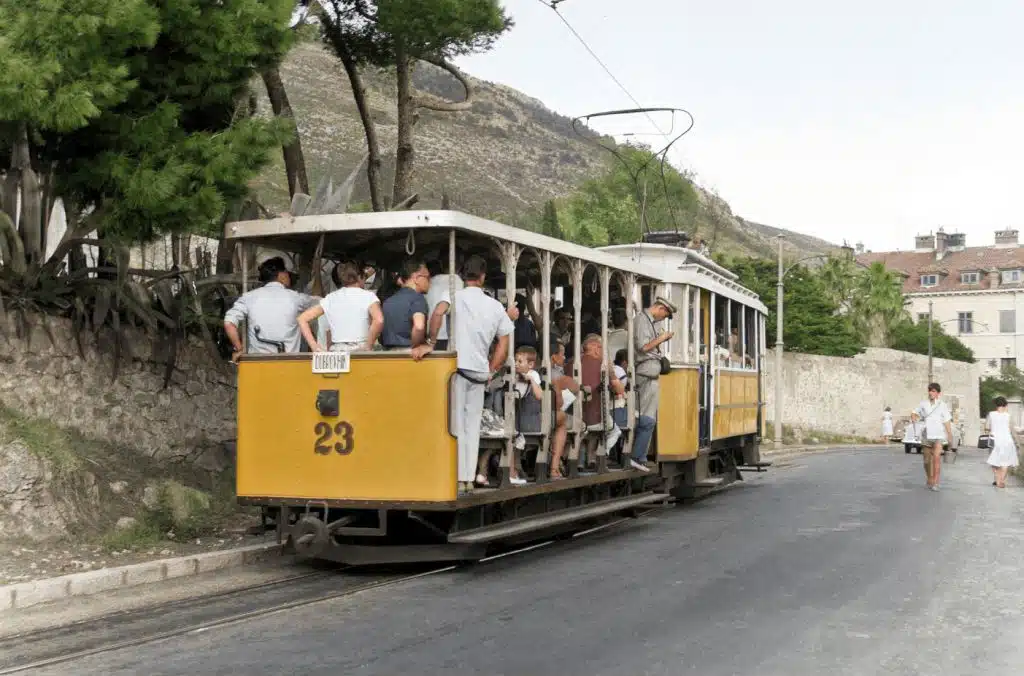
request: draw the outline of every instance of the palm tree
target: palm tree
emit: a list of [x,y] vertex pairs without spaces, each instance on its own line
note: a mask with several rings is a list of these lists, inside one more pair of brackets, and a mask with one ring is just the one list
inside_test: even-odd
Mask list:
[[887,346],[891,328],[906,315],[901,279],[879,262],[875,262],[857,275],[852,298],[852,313],[855,323],[869,345],[876,347]]

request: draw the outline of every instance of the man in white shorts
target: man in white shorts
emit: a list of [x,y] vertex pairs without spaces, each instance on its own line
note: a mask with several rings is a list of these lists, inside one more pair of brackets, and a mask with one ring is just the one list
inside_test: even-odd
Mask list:
[[931,491],[937,491],[940,478],[941,459],[944,442],[952,439],[951,416],[947,406],[941,399],[941,386],[937,383],[931,383],[928,387],[928,399],[922,402],[915,411],[925,423],[925,430],[922,442],[922,452],[926,476],[927,486]]

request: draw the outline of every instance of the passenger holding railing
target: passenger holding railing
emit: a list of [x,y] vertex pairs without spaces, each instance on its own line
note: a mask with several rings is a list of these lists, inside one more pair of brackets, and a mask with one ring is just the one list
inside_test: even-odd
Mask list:
[[364,280],[357,265],[351,262],[344,262],[335,266],[332,277],[338,289],[325,296],[318,305],[307,310],[298,317],[298,324],[304,338],[315,353],[327,350],[315,339],[309,323],[324,315],[328,323],[327,341],[331,351],[350,352],[360,350],[372,350],[382,330],[384,322],[380,303],[376,293],[364,289]]
[[[581,347],[583,353],[580,362],[581,381],[584,389],[584,399],[582,413],[583,422],[588,431],[600,434],[610,429],[609,439],[614,443],[618,438],[619,433],[612,428],[607,428],[604,413],[602,409],[602,367],[605,358],[602,337],[596,334],[589,334],[584,340]],[[614,395],[624,394],[624,387],[612,370],[609,374],[608,387],[609,392]],[[586,447],[586,460],[593,460],[592,452],[596,447],[597,437],[588,435]],[[581,466],[585,463],[581,457]]]
[[291,275],[283,258],[278,256],[267,259],[258,267],[258,276],[263,285],[242,295],[225,314],[224,323],[225,332],[233,348],[232,361],[237,362],[244,350],[237,326],[245,320],[247,326],[247,346],[250,353],[274,354],[280,351],[295,353],[301,350],[301,341],[296,316],[317,303],[317,297],[299,293],[291,289]]
[[565,344],[559,339],[552,337],[550,341],[550,354],[551,369],[550,380],[554,409],[554,428],[552,432],[551,442],[550,479],[562,479],[561,464],[567,439],[569,411],[576,397],[579,393],[579,387],[574,378],[565,374]]
[[676,310],[675,306],[668,300],[659,296],[651,307],[634,317],[635,361],[635,371],[638,411],[638,417],[631,462],[632,468],[649,472],[646,462],[650,444],[652,440],[657,419],[660,388],[659,380],[662,369],[662,359],[661,346],[673,337],[673,332],[660,330],[659,326],[664,319],[672,317]]

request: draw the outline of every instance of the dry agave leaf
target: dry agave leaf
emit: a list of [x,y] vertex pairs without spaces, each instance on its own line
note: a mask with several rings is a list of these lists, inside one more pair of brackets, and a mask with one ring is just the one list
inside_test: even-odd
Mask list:
[[98,287],[94,296],[95,303],[93,311],[92,323],[94,330],[98,330],[104,324],[111,309],[111,295],[110,290],[106,285]]

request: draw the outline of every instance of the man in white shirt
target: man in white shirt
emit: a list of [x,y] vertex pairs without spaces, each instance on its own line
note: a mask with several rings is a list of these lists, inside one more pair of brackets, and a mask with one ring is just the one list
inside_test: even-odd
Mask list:
[[[472,256],[466,261],[463,274],[465,288],[454,295],[455,314],[452,328],[457,354],[457,376],[455,380],[455,433],[458,439],[458,478],[460,490],[472,491],[474,478],[478,484],[486,485],[486,456],[480,459],[479,448],[481,421],[486,385],[492,374],[503,366],[507,360],[510,340],[514,325],[505,307],[498,301],[485,294],[483,287],[487,268],[486,261],[478,256]],[[490,347],[497,338],[497,343],[493,354],[489,359]]]
[[263,286],[243,294],[225,314],[224,323],[225,332],[233,347],[232,361],[237,362],[243,352],[243,346],[238,327],[244,320],[247,326],[247,348],[249,353],[273,354],[278,352],[279,344],[287,353],[298,353],[301,348],[301,338],[297,318],[305,310],[316,305],[318,298],[291,290],[291,275],[282,257],[272,257],[263,262],[258,269],[259,279]]
[[454,293],[462,290],[465,286],[462,280],[456,275],[452,275],[447,274],[434,274],[431,279],[431,284],[426,296],[428,311],[427,339],[432,342],[435,348],[443,351],[447,349],[448,339],[448,324],[447,313],[451,303],[452,287],[454,283]]
[[922,441],[922,451],[928,489],[938,492],[943,444],[952,438],[952,430],[951,425],[952,417],[946,405],[941,399],[941,386],[937,383],[931,383],[928,387],[928,399],[920,404],[915,412],[925,424],[925,432]]

